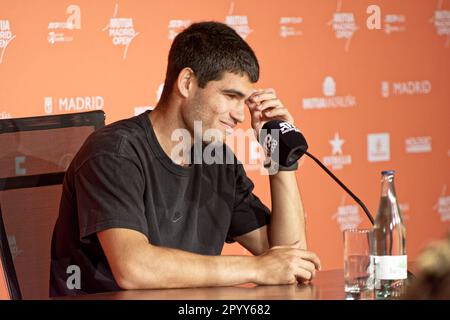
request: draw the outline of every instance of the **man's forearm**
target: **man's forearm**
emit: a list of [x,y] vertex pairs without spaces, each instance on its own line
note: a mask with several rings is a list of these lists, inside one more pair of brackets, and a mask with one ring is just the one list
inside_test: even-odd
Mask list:
[[133,253],[133,257],[127,257],[131,260],[126,274],[118,279],[119,285],[124,289],[145,289],[168,288],[203,287],[208,286],[228,286],[251,282],[255,282],[255,257],[245,256],[208,256],[196,254],[176,249],[148,245],[147,248],[143,247],[137,252]]
[[295,171],[280,171],[274,175],[270,175],[270,182],[272,206],[272,213],[271,222],[269,228],[269,238],[270,246],[291,244],[299,240],[301,249],[307,249],[305,229],[305,220],[303,207],[297,183]]

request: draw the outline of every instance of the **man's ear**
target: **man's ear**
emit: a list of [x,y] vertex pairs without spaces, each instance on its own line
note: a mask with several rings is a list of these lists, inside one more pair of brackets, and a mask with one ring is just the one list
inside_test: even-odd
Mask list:
[[179,74],[177,80],[177,86],[178,90],[183,97],[188,98],[191,93],[193,88],[196,83],[196,81],[194,73],[192,69],[187,67],[183,69],[182,69]]

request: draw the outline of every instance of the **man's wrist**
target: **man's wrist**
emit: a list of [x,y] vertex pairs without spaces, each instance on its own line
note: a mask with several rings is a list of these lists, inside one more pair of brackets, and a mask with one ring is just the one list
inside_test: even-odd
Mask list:
[[248,270],[249,278],[251,283],[259,283],[259,273],[260,269],[259,265],[260,257],[258,256],[250,256],[248,262]]
[[279,164],[278,167],[279,165],[279,171],[296,171],[298,168],[298,162],[297,160],[294,164],[288,167],[285,167]]
[[296,171],[298,168],[298,161],[295,162],[295,163],[288,167],[283,166],[274,161],[270,158],[266,158],[265,163],[264,161],[264,166],[268,171],[269,175],[273,175],[279,172],[280,171]]

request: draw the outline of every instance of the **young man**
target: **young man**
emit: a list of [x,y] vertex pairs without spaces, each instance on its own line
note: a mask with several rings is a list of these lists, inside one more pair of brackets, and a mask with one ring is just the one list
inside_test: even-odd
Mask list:
[[[253,85],[259,79],[259,68],[256,56],[249,46],[234,30],[223,24],[214,22],[203,22],[192,25],[176,37],[170,50],[165,85],[160,101],[154,111],[109,125],[93,133],[87,140],[70,165],[65,178],[59,216],[53,233],[50,295],[69,295],[127,289],[173,288],[208,286],[224,286],[250,282],[261,284],[289,284],[311,280],[321,265],[315,254],[306,250],[304,214],[293,167],[270,176],[272,212],[252,193],[253,184],[247,176],[241,164],[187,164],[172,151],[179,141],[173,141],[172,134],[181,128],[194,138],[199,133],[194,121],[200,121],[202,131],[215,130],[223,133],[244,121],[244,108],[249,107],[252,126],[257,132],[268,119],[282,119],[293,123],[293,118],[271,90],[254,90]],[[220,256],[225,241],[238,241],[255,256]],[[73,270],[79,270],[79,284],[71,277]]]

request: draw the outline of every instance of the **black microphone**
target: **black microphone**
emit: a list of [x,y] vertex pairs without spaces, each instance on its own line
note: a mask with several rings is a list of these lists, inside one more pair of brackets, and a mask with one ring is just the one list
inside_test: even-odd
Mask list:
[[278,120],[272,120],[265,123],[262,128],[259,135],[259,140],[262,145],[267,156],[272,158],[277,163],[285,167],[290,167],[305,153],[308,148],[306,140],[299,130],[293,125],[286,121]]
[[288,122],[280,120],[272,120],[265,123],[260,131],[259,137],[259,141],[262,145],[267,156],[280,165],[286,167],[290,167],[296,162],[305,154],[315,161],[318,165],[356,201],[361,207],[373,226],[374,220],[368,209],[360,199],[350,190],[324,165],[315,157],[307,151],[308,145],[305,138],[298,128]]

